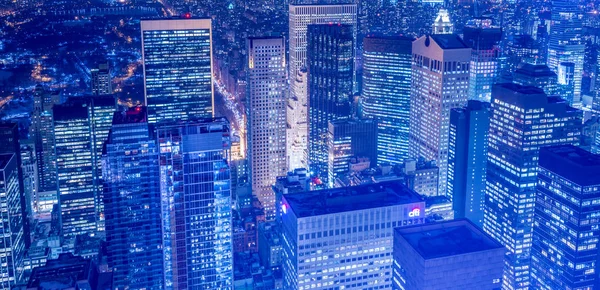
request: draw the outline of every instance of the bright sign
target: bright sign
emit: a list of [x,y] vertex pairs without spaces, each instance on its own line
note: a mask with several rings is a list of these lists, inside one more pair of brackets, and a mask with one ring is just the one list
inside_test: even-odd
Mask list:
[[420,208],[415,208],[407,214],[409,215],[407,216],[412,217],[419,217],[420,215],[420,210],[421,212]]
[[284,204],[281,205],[281,209],[284,215],[285,214],[287,213],[287,206]]

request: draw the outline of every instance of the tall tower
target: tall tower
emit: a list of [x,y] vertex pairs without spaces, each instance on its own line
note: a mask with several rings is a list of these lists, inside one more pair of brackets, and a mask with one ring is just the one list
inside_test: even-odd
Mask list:
[[491,110],[489,103],[471,100],[466,107],[452,109],[450,115],[449,142],[448,155],[447,194],[452,197],[454,214],[454,218],[467,218],[480,227],[483,227],[484,208],[487,161],[487,150],[488,134]]
[[450,17],[447,9],[441,8],[438,13],[434,22],[432,25],[432,34],[452,34],[454,31],[454,26],[450,19]]
[[323,183],[327,184],[328,160],[327,139],[329,122],[351,118],[352,113],[351,98],[352,98],[354,66],[354,49],[353,26],[342,24],[321,24],[317,25],[308,25],[308,43],[307,56],[308,78],[308,92],[309,98],[308,105],[309,117],[308,121],[309,133],[309,167],[315,176],[319,177]]
[[571,107],[562,99],[548,96],[538,88],[507,83],[494,86],[492,93],[492,113],[488,140],[488,163],[484,220],[484,230],[507,248],[509,252],[506,257],[503,284],[503,289],[526,289],[531,286],[529,278],[530,272],[530,259],[538,165],[539,149],[543,146],[566,144],[579,145],[582,112]]
[[56,160],[55,149],[55,141],[52,111],[53,106],[59,103],[60,94],[56,92],[47,92],[41,86],[37,86],[34,95],[34,108],[32,116],[32,136],[34,141],[38,170],[38,192],[57,191],[57,185]]
[[214,94],[212,80],[212,32],[210,19],[171,19],[167,20],[141,20],[142,50],[144,77],[145,105],[148,109],[148,122],[154,123],[169,119],[180,120],[187,120],[191,118],[201,118],[212,117],[214,112]]
[[408,156],[410,118],[411,67],[412,55],[412,39],[401,37],[388,38],[384,37],[365,37],[363,45],[363,64],[362,111],[363,117],[376,119],[378,128],[377,163],[401,164]]
[[114,96],[71,97],[63,104],[53,106],[55,141],[55,147],[57,167],[59,204],[61,209],[62,235],[67,236],[73,236],[92,233],[98,230],[103,230],[103,199],[101,165],[102,147],[107,137],[111,122],[110,116],[116,111],[116,100]]
[[281,38],[249,38],[248,43],[248,75],[249,131],[249,140],[251,167],[251,179],[253,192],[258,198],[262,205],[268,220],[275,219],[275,197],[271,187],[276,181],[277,177],[285,175],[287,171],[286,152],[286,100],[287,84],[285,60],[285,40]]
[[112,81],[110,69],[108,63],[102,63],[98,67],[91,70],[91,79],[92,95],[108,95],[113,93],[112,86]]
[[231,212],[230,147],[231,148],[229,123],[225,118],[218,119],[192,120],[185,123],[173,122],[158,124],[156,128],[158,145],[160,149],[159,157],[161,188],[161,206],[163,226],[163,247],[165,258],[165,277],[166,289],[231,289],[233,285],[233,266]]
[[464,107],[467,103],[467,98],[469,78],[469,65],[471,57],[471,49],[462,41],[458,35],[450,34],[441,34],[421,37],[413,42],[412,50],[413,54],[410,115],[409,156],[416,159],[422,156],[426,160],[435,160],[440,172],[438,195],[446,195],[446,185],[449,123],[450,109]]
[[138,289],[164,289],[163,263],[162,238],[160,176],[158,159],[159,151],[150,126],[147,122],[145,107],[135,107],[126,112],[115,113],[103,156],[103,167],[106,235],[107,245],[107,262],[113,273],[114,289],[124,289],[128,287]]
[[[577,107],[581,107],[581,88],[585,47],[583,39],[583,23],[577,3],[567,0],[554,0],[552,3],[552,19],[550,23],[550,33],[548,45],[548,65],[553,71],[559,75],[558,84],[568,88],[561,96],[567,100],[571,106]],[[572,74],[572,79],[567,77],[568,73]],[[561,72],[565,74],[561,79]]]
[[593,289],[599,285],[599,276],[595,275],[599,254],[597,250],[598,236],[600,232],[597,226],[596,216],[600,214],[600,210],[594,203],[600,196],[600,156],[592,154],[585,150],[571,145],[558,146],[541,148],[539,154],[539,167],[536,197],[532,252],[532,289]]
[[24,226],[25,222],[22,213],[21,192],[19,188],[19,178],[17,158],[16,154],[0,154],[0,196],[2,213],[3,231],[2,243],[0,247],[3,253],[3,260],[0,265],[0,269],[3,274],[0,278],[0,287],[4,289],[9,289],[16,284],[21,282],[23,277],[22,264],[26,249],[25,242],[26,235],[29,235],[24,230]]
[[500,27],[493,25],[491,18],[476,18],[469,21],[463,30],[463,41],[472,48],[470,66],[469,91],[468,96],[470,100],[476,100],[489,102],[491,98],[491,89],[497,78],[499,69],[498,59],[500,52],[499,43],[502,37],[502,31]]
[[308,145],[307,132],[307,125],[308,113],[306,109],[308,97],[306,78],[305,72],[307,68],[307,28],[309,24],[321,24],[338,23],[351,25],[353,38],[356,39],[357,31],[357,4],[323,5],[314,5],[289,5],[289,62],[290,90],[289,102],[294,105],[294,110],[300,111],[292,113],[288,112],[288,130],[287,147],[290,163],[287,170],[306,167],[308,163],[307,158]]

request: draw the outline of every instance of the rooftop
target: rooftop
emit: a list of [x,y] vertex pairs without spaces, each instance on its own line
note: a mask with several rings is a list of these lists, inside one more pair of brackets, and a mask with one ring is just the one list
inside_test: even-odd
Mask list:
[[533,77],[556,77],[556,73],[551,70],[547,65],[543,64],[538,64],[524,63],[515,71],[515,75],[521,75]]
[[469,48],[469,46],[461,39],[459,35],[455,34],[436,34],[429,36],[443,49],[462,49]]
[[542,147],[540,150],[539,166],[552,171],[582,186],[596,185],[600,184],[600,155],[594,154],[573,145],[558,145],[560,146]]
[[368,184],[356,186],[288,194],[283,196],[283,199],[298,218],[330,214],[399,205],[416,203],[424,201],[422,197],[417,193],[404,185],[399,181],[387,181],[374,184]]
[[140,106],[130,108],[126,111],[119,111],[114,113],[112,125],[121,124],[143,123],[147,122],[147,118],[146,107]]
[[504,247],[489,236],[467,219],[456,219],[458,220],[447,221],[403,227],[395,229],[395,237],[403,239],[424,259],[433,259],[465,254],[492,250],[503,249]]
[[6,154],[0,154],[0,170],[3,170],[10,161],[14,154],[4,153]]

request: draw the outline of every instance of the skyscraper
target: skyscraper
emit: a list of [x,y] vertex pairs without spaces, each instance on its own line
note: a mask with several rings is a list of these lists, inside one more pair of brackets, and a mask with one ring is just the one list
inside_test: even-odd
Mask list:
[[423,157],[427,160],[435,160],[440,170],[439,190],[437,194],[446,195],[446,186],[448,143],[450,109],[466,106],[467,101],[469,77],[469,65],[471,57],[471,50],[456,34],[441,34],[421,37],[413,42],[412,84],[411,89],[409,148],[409,156],[413,158]]
[[450,115],[450,125],[449,134],[447,191],[453,202],[453,208],[456,218],[467,218],[478,226],[483,227],[486,171],[487,166],[488,134],[491,110],[489,103],[471,100],[466,107],[452,109]]
[[411,81],[412,39],[403,37],[366,37],[363,42],[363,55],[362,116],[366,118],[374,118],[377,122],[378,139],[377,146],[377,160],[379,164],[387,163],[395,165],[402,163],[404,159],[408,158],[408,147],[410,120],[410,93]]
[[534,86],[543,89],[545,93],[549,95],[553,95],[558,93],[557,82],[557,74],[551,70],[548,66],[544,64],[540,64],[522,63],[515,71],[513,75],[513,82],[520,85],[527,86]]
[[112,81],[110,69],[108,63],[101,63],[97,68],[91,69],[91,87],[93,95],[108,95],[113,93],[112,86]]
[[229,122],[223,118],[192,121],[183,123],[173,122],[159,124],[156,128],[159,153],[163,245],[165,265],[164,271],[166,287],[170,289],[231,289],[233,284],[233,269],[230,170],[230,137]]
[[2,225],[3,236],[0,248],[3,253],[2,262],[0,265],[0,269],[3,274],[0,278],[0,288],[9,289],[17,283],[21,281],[23,273],[21,267],[26,249],[25,244],[24,220],[21,201],[21,192],[19,188],[19,178],[17,158],[15,154],[0,154],[0,193]]
[[498,75],[498,59],[500,51],[499,43],[502,37],[502,31],[500,27],[493,25],[492,18],[476,18],[469,21],[463,30],[463,40],[472,48],[469,72],[470,74],[468,99],[489,102],[491,98],[491,92],[492,86],[495,82]]
[[305,109],[308,101],[307,82],[304,71],[307,69],[307,50],[308,42],[307,33],[309,24],[323,24],[334,23],[347,24],[352,26],[352,34],[355,40],[357,32],[357,4],[341,4],[339,5],[289,5],[289,66],[290,86],[290,103],[295,104],[294,109],[299,112],[292,113],[288,111],[288,125],[289,129],[287,141],[287,149],[290,162],[288,170],[305,167],[309,163],[306,159],[308,150],[307,127],[308,111]]
[[550,97],[538,88],[507,83],[494,86],[492,93],[492,113],[488,140],[488,163],[484,220],[484,230],[507,248],[510,252],[506,257],[503,284],[505,289],[526,289],[530,286],[530,258],[533,227],[534,208],[537,177],[539,149],[544,146],[567,144],[579,145],[582,112],[569,106],[567,102],[557,97]]
[[103,158],[103,167],[107,258],[108,266],[112,269],[115,289],[164,289],[162,237],[160,177],[158,158],[159,151],[151,128],[147,122],[145,108],[137,107],[124,112],[115,112],[109,137],[106,143]]
[[59,103],[60,94],[46,91],[40,86],[35,88],[34,99],[34,108],[32,116],[31,133],[34,141],[38,170],[38,192],[57,191],[57,186],[56,158],[55,151],[55,141],[52,111],[53,106]]
[[248,88],[249,92],[247,96],[249,107],[249,140],[251,167],[251,177],[252,191],[258,198],[262,205],[268,220],[275,219],[275,197],[271,188],[278,176],[285,175],[287,166],[286,145],[286,89],[287,84],[285,60],[285,40],[280,37],[275,38],[248,38]]
[[59,201],[61,212],[62,235],[69,236],[92,233],[98,230],[103,230],[103,213],[101,164],[102,146],[107,137],[111,122],[110,116],[116,111],[116,100],[113,95],[106,96],[70,97],[65,103],[53,106],[53,113]]
[[377,146],[378,142],[377,129],[377,122],[370,120],[340,120],[329,122],[327,146],[328,155],[327,162],[329,187],[333,187],[336,178],[340,174],[347,173],[349,170],[350,160],[354,157],[365,157],[369,159],[372,165],[377,163]]
[[561,69],[561,64],[565,63],[570,63],[572,67],[572,88],[567,94],[562,96],[572,105],[576,107],[581,106],[581,91],[583,68],[585,45],[583,38],[583,24],[581,14],[577,4],[569,0],[553,0],[551,9],[552,15],[552,19],[550,23],[550,33],[548,45],[548,66],[559,75],[559,84],[564,85],[569,85],[567,78],[560,79],[560,72],[565,69],[564,64]]
[[580,148],[569,145],[546,147],[540,149],[538,179],[536,197],[532,252],[532,284],[535,289],[593,289],[599,285],[600,279],[596,273],[597,262],[600,257],[597,249],[598,237],[600,231],[597,226],[596,216],[600,214],[600,209],[595,205],[595,201],[600,197],[600,156],[592,154]]
[[432,26],[432,34],[452,34],[454,31],[454,26],[450,19],[450,17],[449,13],[447,9],[441,8],[438,12],[438,13],[434,22]]
[[420,195],[409,189],[399,181],[389,181],[373,184],[288,194],[283,195],[282,211],[283,245],[284,256],[283,263],[283,289],[328,289],[334,288],[379,289],[390,289],[392,282],[392,269],[393,229],[396,227],[423,223],[425,215],[425,203]]
[[351,100],[353,95],[354,49],[353,26],[342,24],[318,24],[309,26],[307,35],[308,41],[307,56],[308,78],[308,93],[309,97],[308,106],[309,117],[308,121],[309,151],[309,167],[313,174],[321,179],[324,184],[328,184],[327,167],[327,145],[328,125],[330,121],[349,119],[352,114]]
[[94,179],[96,165],[93,159],[93,145],[89,111],[87,100],[70,98],[66,103],[53,106],[56,160],[57,168],[58,197],[60,209],[60,217],[62,228],[62,235],[66,237],[92,233],[97,230],[96,207],[96,190]]
[[186,120],[193,118],[204,118],[213,116],[214,96],[212,80],[212,32],[210,19],[171,19],[167,20],[141,20],[142,52],[144,78],[145,104],[148,109],[148,122],[155,123],[165,119]]
[[503,259],[506,249],[501,245],[468,220],[464,219],[455,220],[398,228],[394,229],[393,254],[393,276],[392,289],[429,290],[464,289],[496,290],[501,288],[503,264]]

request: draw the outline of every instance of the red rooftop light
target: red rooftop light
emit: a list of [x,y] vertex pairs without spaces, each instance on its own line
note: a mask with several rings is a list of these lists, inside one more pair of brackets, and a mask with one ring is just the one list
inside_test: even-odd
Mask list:
[[190,19],[192,15],[190,14],[192,13],[188,12],[186,13],[182,16],[186,19]]

